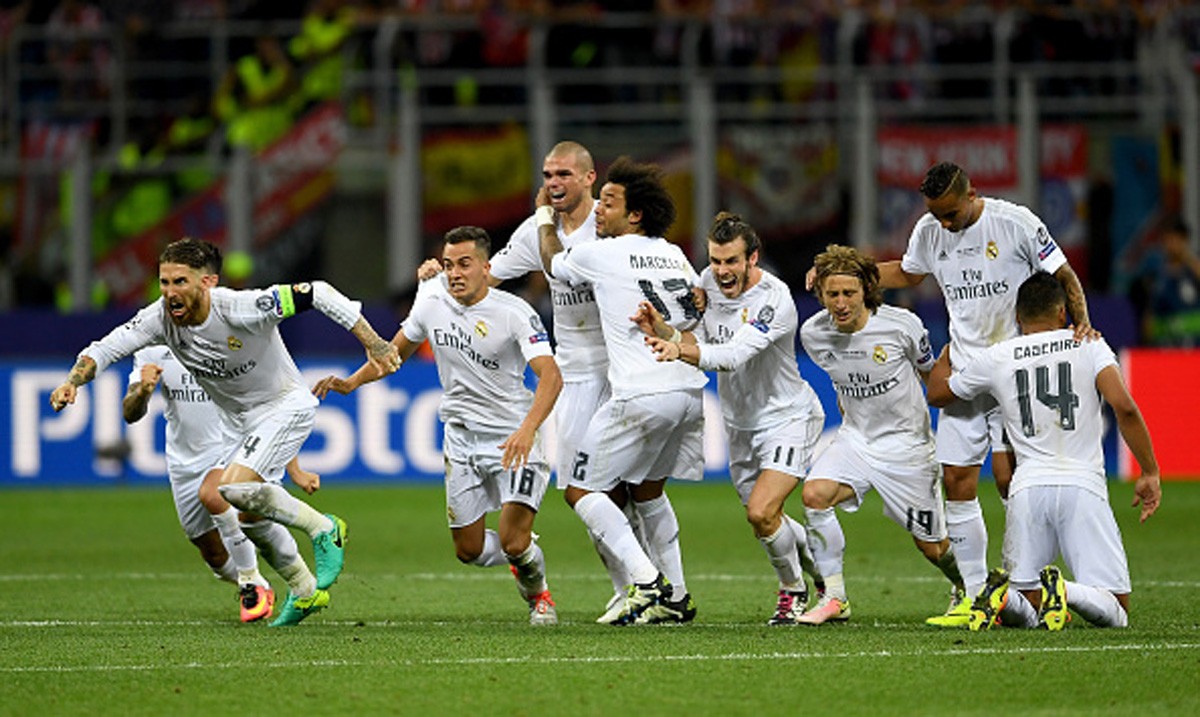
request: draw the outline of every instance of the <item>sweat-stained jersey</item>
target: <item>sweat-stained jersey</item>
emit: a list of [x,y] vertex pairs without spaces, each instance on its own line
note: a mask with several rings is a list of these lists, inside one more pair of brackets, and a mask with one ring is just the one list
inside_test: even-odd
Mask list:
[[1026,208],[1001,199],[984,198],[984,207],[977,221],[957,234],[944,229],[932,214],[926,213],[915,225],[900,267],[910,274],[932,274],[942,290],[950,318],[951,362],[956,371],[987,347],[1019,334],[1015,318],[1016,293],[1021,283],[1039,269],[1053,274],[1068,261],[1041,220]]
[[292,410],[316,406],[318,402],[304,382],[278,331],[278,323],[295,313],[294,295],[313,291],[309,283],[291,286],[278,285],[267,289],[240,290],[218,287],[211,289],[211,310],[205,321],[197,326],[176,326],[167,315],[164,301],[159,300],[139,311],[132,319],[89,346],[81,353],[96,361],[98,373],[112,363],[144,347],[156,344],[165,345],[223,411],[237,431],[282,407]]
[[[554,334],[556,343],[555,355],[565,383],[605,376],[608,366],[599,314],[592,286],[588,282],[574,284],[547,276],[553,307]],[[540,241],[535,218],[531,216],[514,231],[507,244],[491,257],[491,275],[502,281],[521,277],[531,272],[544,272],[540,251]],[[573,232],[566,234],[561,227],[557,228],[558,237],[565,249],[595,240],[595,214],[589,213],[587,220]]]
[[709,267],[700,274],[700,286],[706,293],[708,306],[701,323],[694,332],[699,343],[701,369],[718,371],[718,389],[723,417],[728,428],[745,431],[763,430],[791,421],[824,414],[815,393],[799,374],[795,351],[798,316],[791,293],[786,284],[766,271],[755,285],[735,299],[728,299],[721,293]]
[[1061,329],[1023,335],[993,346],[950,378],[949,387],[958,398],[969,399],[987,391],[996,398],[1004,418],[1005,428],[1016,455],[1017,466],[1010,489],[1010,495],[1033,485],[1073,485],[1107,498],[1102,442],[1102,399],[1096,386],[1096,378],[1105,367],[1117,365],[1115,354],[1104,340],[1076,342],[1071,329]]
[[835,389],[844,417],[837,437],[849,442],[855,452],[876,463],[917,465],[934,462],[934,439],[931,429],[931,421],[918,370],[930,371],[935,361],[926,329],[918,317],[908,310],[883,304],[868,319],[864,327],[852,334],[839,331],[827,310],[822,310],[807,320],[801,328],[802,345],[814,362],[828,373]]
[[152,363],[162,369],[157,389],[165,399],[164,416],[166,423],[165,457],[169,476],[173,479],[190,479],[218,465],[226,459],[238,439],[230,430],[207,393],[166,347],[154,346],[141,349],[134,353],[134,362],[129,378],[129,385],[141,382],[143,367]]
[[400,327],[406,338],[417,344],[428,339],[433,351],[444,393],[439,412],[442,422],[463,424],[470,429],[506,432],[515,430],[524,419],[532,403],[533,393],[524,385],[525,365],[538,356],[552,356],[548,334],[534,309],[519,297],[498,289],[489,289],[483,298],[472,306],[464,306],[452,297],[439,279],[423,282],[411,312]]
[[668,323],[677,328],[690,329],[700,317],[690,291],[697,281],[696,273],[680,248],[664,239],[631,234],[582,244],[554,256],[551,268],[553,276],[571,283],[590,282],[594,289],[609,361],[609,378],[613,396],[619,399],[670,391],[702,388],[708,380],[700,370],[683,362],[658,362],[644,340],[644,334],[631,319],[642,300],[651,302]]

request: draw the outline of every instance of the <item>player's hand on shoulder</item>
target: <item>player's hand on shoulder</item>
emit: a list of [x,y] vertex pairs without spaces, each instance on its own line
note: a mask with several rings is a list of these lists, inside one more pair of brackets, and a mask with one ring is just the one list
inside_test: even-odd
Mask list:
[[707,293],[698,286],[691,289],[693,305],[700,314],[702,314],[706,311],[707,305]]
[[1079,342],[1088,341],[1095,341],[1102,338],[1102,333],[1090,324],[1076,324],[1071,327],[1074,333],[1074,339]]
[[443,271],[443,266],[440,260],[433,258],[428,258],[418,268],[417,273],[417,277],[420,282],[426,281],[435,277]]
[[335,376],[330,375],[319,380],[312,388],[312,393],[320,399],[324,399],[331,390],[342,395],[347,395],[353,391],[356,387],[351,384],[348,380]]

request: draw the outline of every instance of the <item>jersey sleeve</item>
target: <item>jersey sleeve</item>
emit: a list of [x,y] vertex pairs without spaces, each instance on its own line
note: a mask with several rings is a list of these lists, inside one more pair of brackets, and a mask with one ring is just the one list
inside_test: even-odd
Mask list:
[[409,341],[418,344],[426,340],[428,333],[428,325],[430,313],[440,299],[440,293],[444,291],[441,281],[431,279],[422,283],[410,313],[401,324],[400,329]]
[[927,242],[923,241],[924,231],[923,232],[924,222],[919,220],[912,230],[905,252],[901,259],[901,269],[906,273],[924,275],[933,273],[931,263],[926,255],[926,248]]
[[951,375],[949,379],[949,388],[954,395],[963,400],[970,400],[982,394],[989,392],[996,369],[996,347],[992,347],[973,359],[960,371]]
[[904,326],[904,341],[906,353],[909,359],[920,372],[927,372],[931,371],[936,360],[930,341],[928,331],[917,315],[908,314]]
[[1023,238],[1034,261],[1032,268],[1040,269],[1052,274],[1067,263],[1067,258],[1052,236],[1045,225],[1033,212],[1026,209],[1028,223],[1027,234]]
[[717,370],[728,371],[736,369],[786,335],[794,337],[798,320],[796,310],[790,296],[778,288],[772,289],[754,317],[743,324],[729,341],[723,344],[699,344],[700,356],[699,367],[703,370]]
[[557,254],[552,258],[551,273],[557,279],[573,284],[592,282],[595,278],[595,261],[596,248],[604,246],[602,242],[592,242],[571,248]]
[[512,335],[520,347],[522,355],[527,363],[540,356],[549,356],[553,355],[548,333],[538,314],[526,302],[521,302],[520,306],[513,311],[510,320]]
[[163,311],[162,302],[158,301],[142,309],[132,318],[124,324],[114,329],[101,339],[93,342],[80,353],[79,357],[86,356],[96,362],[96,373],[98,374],[113,363],[149,345],[164,342],[163,329]]
[[140,349],[133,354],[133,364],[128,379],[128,385],[132,386],[141,382],[141,375],[142,369],[150,362],[146,349]]
[[529,273],[543,270],[540,254],[538,231],[533,217],[528,217],[511,235],[506,245],[495,253],[490,260],[492,276],[501,281],[517,278]]
[[1098,376],[1102,370],[1110,366],[1119,366],[1115,353],[1103,338],[1093,341],[1085,341],[1082,345],[1090,356],[1093,368],[1093,376]]

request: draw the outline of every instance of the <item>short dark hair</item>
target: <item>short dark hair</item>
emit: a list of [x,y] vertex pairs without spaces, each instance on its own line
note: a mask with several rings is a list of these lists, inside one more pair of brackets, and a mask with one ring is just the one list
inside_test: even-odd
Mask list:
[[473,242],[477,250],[481,252],[485,258],[490,257],[491,251],[491,243],[489,235],[483,228],[475,226],[462,226],[451,229],[444,236],[444,240],[447,245]]
[[1055,313],[1060,306],[1066,307],[1066,293],[1060,281],[1050,273],[1043,271],[1037,271],[1023,282],[1018,289],[1016,304],[1016,313],[1019,321],[1034,320],[1047,317]]
[[663,237],[676,218],[676,211],[674,203],[663,182],[663,172],[657,165],[636,163],[629,156],[621,156],[609,167],[605,182],[622,186],[625,193],[626,212],[640,211],[642,216],[640,226],[645,235],[653,237]]
[[829,244],[826,249],[814,259],[815,278],[814,285],[817,289],[819,299],[823,291],[825,278],[835,275],[845,275],[859,278],[862,284],[865,305],[867,309],[873,311],[883,303],[882,290],[880,283],[880,272],[875,261],[855,248],[841,245]]
[[716,215],[708,236],[709,241],[719,245],[725,245],[731,243],[740,237],[745,242],[747,258],[752,254],[760,249],[761,245],[759,238],[753,227],[740,216],[730,212],[722,211]]
[[920,192],[929,199],[937,199],[951,190],[960,195],[965,193],[970,185],[970,180],[965,171],[957,165],[951,162],[940,162],[928,170],[919,188]]
[[181,264],[197,270],[206,271],[210,274],[220,274],[223,263],[222,255],[218,247],[210,242],[185,237],[167,245],[159,258],[159,264],[170,263]]

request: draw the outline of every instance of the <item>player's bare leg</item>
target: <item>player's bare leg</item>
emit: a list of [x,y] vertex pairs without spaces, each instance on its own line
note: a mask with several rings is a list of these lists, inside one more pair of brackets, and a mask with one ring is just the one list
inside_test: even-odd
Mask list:
[[800,545],[808,543],[806,531],[799,534],[792,527],[798,523],[784,519],[784,502],[801,482],[795,476],[772,470],[764,470],[757,478],[746,505],[746,516],[756,536],[762,544],[777,575],[779,586],[775,613],[768,622],[773,625],[795,624],[796,619],[807,608],[808,594],[800,561]]
[[557,624],[555,606],[547,584],[544,554],[533,537],[532,528],[536,513],[532,508],[522,503],[510,502],[502,505],[498,526],[498,533],[504,555],[516,579],[519,592],[528,605],[530,612],[530,623],[537,626]]

